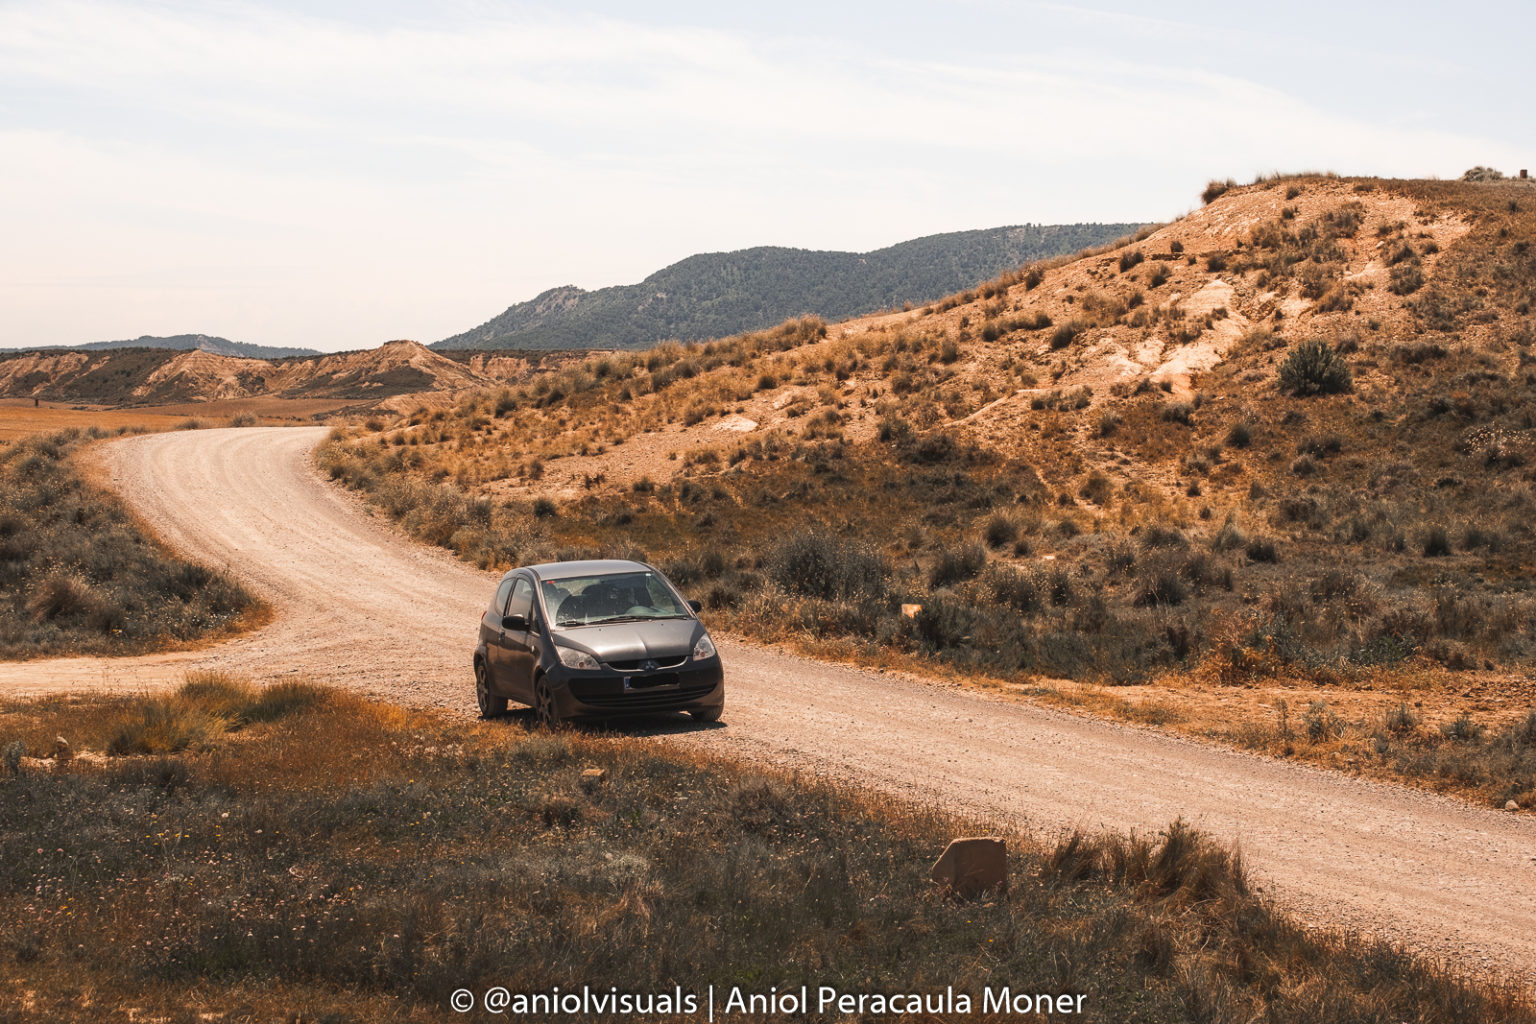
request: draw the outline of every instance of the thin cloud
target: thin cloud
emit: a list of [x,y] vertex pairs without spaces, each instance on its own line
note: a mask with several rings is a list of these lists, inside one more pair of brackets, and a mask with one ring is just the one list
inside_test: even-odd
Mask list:
[[[535,11],[514,17],[408,26],[363,25],[241,6],[191,10],[104,2],[25,3],[0,7],[0,82],[29,103],[0,113],[0,209],[19,244],[0,257],[3,279],[39,285],[7,288],[7,344],[63,343],[165,330],[205,330],[267,343],[359,346],[402,335],[434,340],[557,283],[596,286],[635,279],[691,252],[767,244],[866,249],[930,232],[1024,221],[1152,219],[1181,211],[1206,177],[1302,166],[1385,174],[1456,174],[1469,162],[1516,161],[1510,147],[1462,134],[1364,122],[1254,80],[1124,57],[1018,52],[980,66],[873,53],[848,40],[759,39],[729,31]],[[159,306],[114,284],[128,274]]]

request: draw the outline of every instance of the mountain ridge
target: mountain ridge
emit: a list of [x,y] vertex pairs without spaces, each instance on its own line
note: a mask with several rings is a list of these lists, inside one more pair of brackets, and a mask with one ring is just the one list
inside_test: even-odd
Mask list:
[[634,284],[587,290],[574,285],[559,285],[511,307],[477,327],[431,344],[433,350],[500,349],[642,348],[666,340],[700,340],[767,328],[795,316],[814,315],[839,320],[909,303],[924,304],[974,285],[1030,261],[1078,251],[1133,233],[1141,224],[1078,224],[1058,225],[1027,224],[925,236],[864,253],[771,246],[690,255]]
[[86,343],[74,345],[23,346],[0,350],[6,353],[36,352],[41,353],[73,351],[88,352],[132,348],[140,348],[179,351],[201,351],[216,355],[246,358],[270,359],[320,355],[319,350],[297,347],[269,346],[243,342],[236,342],[222,337],[203,334],[183,334],[171,336],[156,336],[144,335],[137,338]]

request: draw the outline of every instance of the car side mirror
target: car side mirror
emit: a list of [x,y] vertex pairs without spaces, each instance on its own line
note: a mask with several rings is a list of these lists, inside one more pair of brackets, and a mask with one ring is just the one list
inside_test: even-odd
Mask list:
[[529,623],[526,616],[518,614],[504,616],[502,620],[502,628],[510,630],[526,631],[529,627]]
[[697,600],[688,600],[687,603],[688,607],[695,613],[699,613],[703,610],[703,606],[701,602]]

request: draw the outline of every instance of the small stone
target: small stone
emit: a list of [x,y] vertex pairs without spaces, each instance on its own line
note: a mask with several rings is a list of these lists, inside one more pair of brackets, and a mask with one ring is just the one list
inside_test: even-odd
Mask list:
[[70,761],[73,757],[73,752],[71,746],[67,740],[61,736],[57,736],[53,744],[51,755],[54,760],[59,763],[65,763]]
[[1516,800],[1511,799],[1506,802],[1503,808],[1507,811],[1518,811],[1520,807]]
[[580,784],[584,790],[590,792],[606,780],[607,770],[593,767],[583,770],[580,777]]
[[1006,842],[1000,838],[986,837],[963,837],[952,840],[932,869],[931,876],[935,882],[962,897],[969,897],[1006,885],[1007,869]]

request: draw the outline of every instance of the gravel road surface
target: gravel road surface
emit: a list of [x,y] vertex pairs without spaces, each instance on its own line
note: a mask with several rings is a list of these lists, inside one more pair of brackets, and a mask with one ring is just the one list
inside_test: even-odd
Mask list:
[[[656,742],[704,747],[833,779],[877,786],[911,798],[1011,822],[1045,835],[1069,828],[1155,831],[1178,817],[1240,846],[1260,885],[1306,920],[1389,937],[1473,971],[1487,969],[1536,984],[1536,820],[1461,802],[994,697],[971,689],[818,662],[741,643],[722,642],[729,689],[724,728],[658,730]],[[217,667],[272,680],[298,674],[407,703],[473,712],[469,659],[478,620],[495,578],[403,537],[313,470],[310,451],[326,436],[323,427],[187,431],[137,436],[101,446],[97,455],[111,484],[171,545],[203,562],[231,570],[273,602],[279,614],[269,628],[204,650],[124,659],[61,659],[0,665],[0,696],[166,686],[190,668]]]

